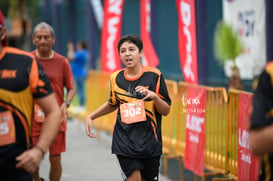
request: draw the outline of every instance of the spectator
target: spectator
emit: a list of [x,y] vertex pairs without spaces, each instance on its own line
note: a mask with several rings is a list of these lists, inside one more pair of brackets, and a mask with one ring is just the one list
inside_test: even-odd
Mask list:
[[[57,136],[53,143],[51,145],[49,149],[50,170],[49,177],[51,181],[59,181],[61,177],[62,170],[61,159],[61,153],[65,151],[66,147],[65,142],[66,144],[66,126],[67,110],[75,94],[75,89],[74,89],[72,73],[68,60],[66,58],[52,50],[52,48],[55,42],[55,34],[53,29],[48,23],[42,22],[35,26],[32,37],[33,44],[37,47],[32,53],[37,59],[44,69],[47,76],[48,76],[62,113],[62,120],[61,127]],[[33,144],[35,145],[40,135],[40,129],[44,121],[42,112],[39,107],[35,105],[35,113],[33,117],[32,138]],[[39,181],[40,180],[39,171],[38,169],[34,174],[34,180]],[[64,87],[67,90],[66,99],[64,93]]]
[[74,109],[78,109],[78,111],[84,111],[85,109],[85,101],[86,97],[85,88],[85,84],[87,76],[87,68],[86,66],[89,58],[89,54],[87,50],[87,45],[85,41],[79,41],[77,44],[77,49],[75,52],[74,49],[73,43],[68,43],[68,51],[67,56],[68,58],[71,62],[71,66],[75,83],[76,83],[76,89],[78,94],[79,102],[79,106]]

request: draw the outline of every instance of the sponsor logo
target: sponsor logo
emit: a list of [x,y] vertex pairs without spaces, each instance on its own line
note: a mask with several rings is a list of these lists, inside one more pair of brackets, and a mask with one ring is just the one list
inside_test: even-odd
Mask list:
[[0,70],[0,78],[3,79],[9,79],[16,78],[16,76],[17,70]]

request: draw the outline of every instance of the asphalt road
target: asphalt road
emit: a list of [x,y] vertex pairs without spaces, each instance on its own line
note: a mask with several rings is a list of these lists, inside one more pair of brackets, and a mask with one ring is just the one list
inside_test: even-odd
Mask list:
[[[92,139],[87,136],[85,132],[84,124],[79,122],[76,120],[69,120],[67,126],[67,148],[66,152],[62,154],[62,159],[63,171],[61,180],[64,181],[122,181],[118,162],[115,155],[111,154],[111,136],[106,133],[102,133],[100,140],[96,139]],[[41,164],[40,171],[40,176],[43,177],[46,181],[50,180],[48,179],[49,167],[48,154],[47,152]],[[171,181],[160,174],[159,179],[161,181]]]

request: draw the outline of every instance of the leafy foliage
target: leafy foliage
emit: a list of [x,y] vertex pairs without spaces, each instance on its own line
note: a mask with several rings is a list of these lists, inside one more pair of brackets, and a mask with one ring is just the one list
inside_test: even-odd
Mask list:
[[214,50],[215,56],[219,62],[223,64],[226,61],[233,61],[233,64],[236,68],[236,63],[235,61],[236,57],[240,55],[242,52],[244,48],[239,36],[235,31],[234,33],[232,26],[225,22],[226,21],[221,21],[219,22],[218,22],[214,36]]

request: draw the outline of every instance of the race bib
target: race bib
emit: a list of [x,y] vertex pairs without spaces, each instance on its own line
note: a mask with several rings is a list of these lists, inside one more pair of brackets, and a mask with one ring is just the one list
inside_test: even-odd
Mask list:
[[36,104],[34,106],[34,119],[36,122],[43,123],[45,121],[45,117],[44,113],[40,107]]
[[0,112],[0,146],[3,146],[11,144],[16,142],[15,130],[15,126],[13,118],[11,111]]
[[127,103],[123,103],[125,104],[120,105],[120,110],[121,118],[122,122],[128,124],[144,121],[146,121],[146,116],[144,106],[144,101],[142,100],[138,100],[138,101]]

